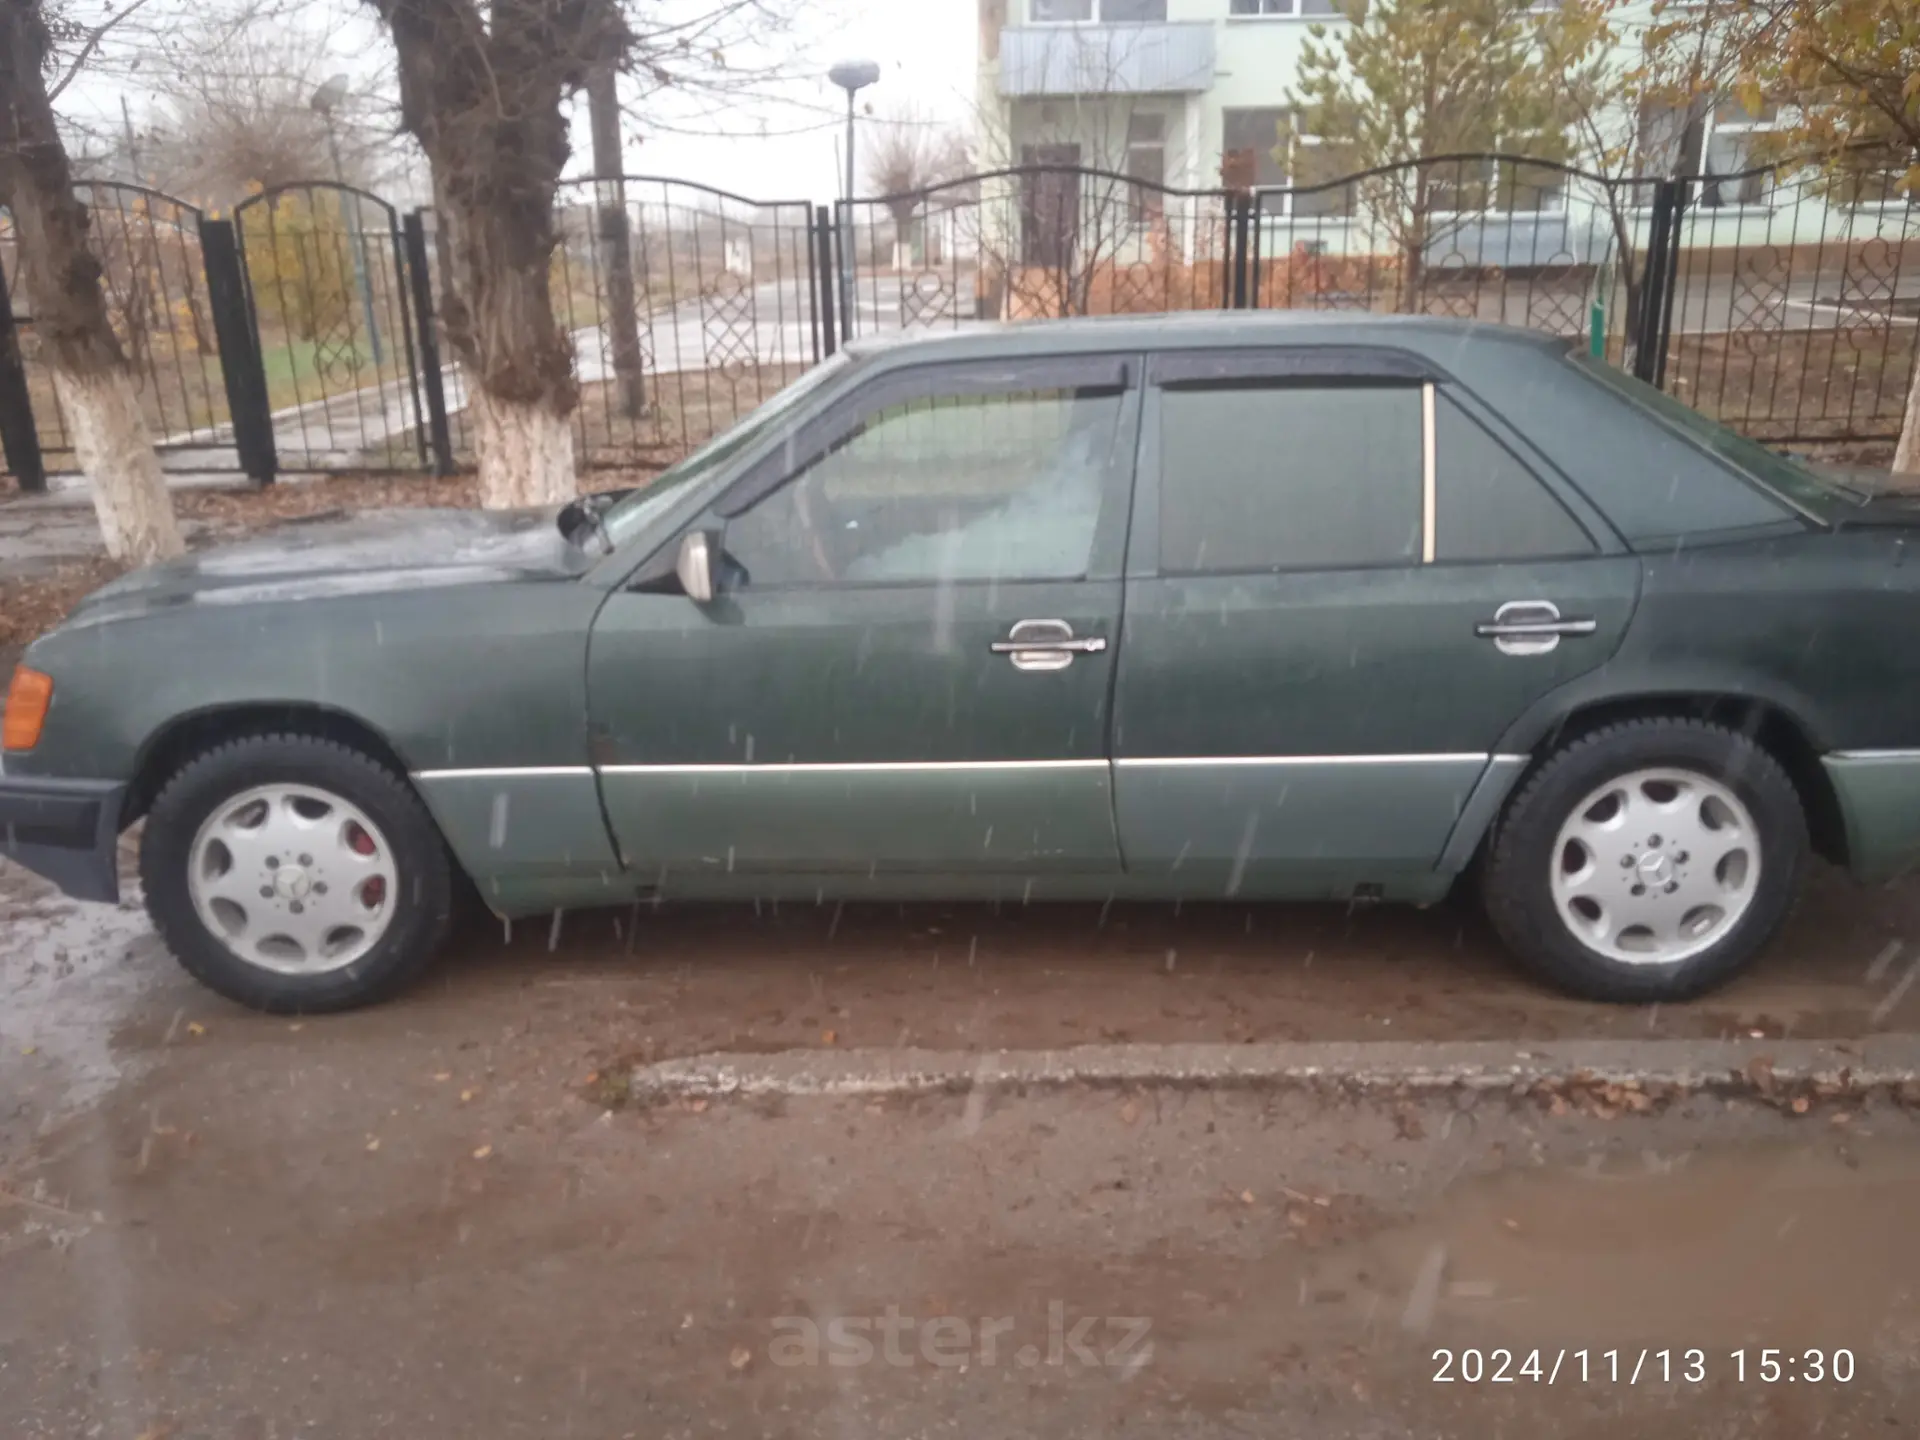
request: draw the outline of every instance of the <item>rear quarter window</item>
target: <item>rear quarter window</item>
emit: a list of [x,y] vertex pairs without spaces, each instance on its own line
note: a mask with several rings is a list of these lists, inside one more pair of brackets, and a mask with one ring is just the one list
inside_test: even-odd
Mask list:
[[1473,367],[1476,391],[1579,487],[1630,544],[1647,545],[1687,537],[1799,523],[1794,510],[1669,429],[1605,381],[1539,345],[1485,341]]

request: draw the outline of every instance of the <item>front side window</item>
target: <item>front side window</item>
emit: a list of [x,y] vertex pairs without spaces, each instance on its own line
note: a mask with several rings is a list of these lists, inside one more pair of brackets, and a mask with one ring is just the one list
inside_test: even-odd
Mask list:
[[740,584],[753,590],[838,584],[932,584],[961,581],[1070,579],[1086,574],[1117,437],[1119,391],[1049,389],[982,395],[936,395],[905,402],[872,414],[816,461],[728,524],[723,540],[727,556],[745,572]]
[[1167,387],[1161,394],[1160,569],[1171,574],[1350,568],[1417,563],[1422,549],[1422,394],[1416,385],[1313,383]]

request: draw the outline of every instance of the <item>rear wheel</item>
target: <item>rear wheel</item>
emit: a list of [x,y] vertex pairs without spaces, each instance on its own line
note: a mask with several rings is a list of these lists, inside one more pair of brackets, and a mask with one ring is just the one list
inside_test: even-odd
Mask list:
[[237,1002],[276,1013],[348,1009],[383,998],[415,978],[429,962],[446,932],[451,909],[452,868],[432,819],[407,781],[365,754],[333,741],[294,735],[245,737],[216,746],[187,763],[161,789],[150,810],[142,843],[141,871],[149,912],[168,947],[196,979]]
[[1792,905],[1808,851],[1806,820],[1792,782],[1775,759],[1746,736],[1698,720],[1654,719],[1614,724],[1575,740],[1548,759],[1511,801],[1491,841],[1481,878],[1483,899],[1492,923],[1510,949],[1553,983],[1584,997],[1627,1002],[1675,1000],[1703,992],[1737,972],[1777,933]]

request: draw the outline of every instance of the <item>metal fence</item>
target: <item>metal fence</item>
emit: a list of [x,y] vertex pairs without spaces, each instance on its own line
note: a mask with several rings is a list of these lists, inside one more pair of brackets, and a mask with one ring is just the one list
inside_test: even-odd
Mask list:
[[[647,470],[667,464],[854,337],[1000,320],[1210,309],[1294,309],[1441,314],[1541,329],[1577,340],[1757,438],[1782,445],[1884,444],[1897,437],[1920,333],[1920,207],[1875,177],[1771,169],[1659,179],[1610,177],[1529,157],[1476,154],[1436,158],[1272,190],[1183,190],[1081,166],[1024,166],[955,179],[913,193],[836,202],[758,201],[690,182],[644,177],[567,181],[558,196],[550,277],[554,311],[577,356],[576,448],[585,464]],[[317,181],[250,197],[226,220],[139,186],[87,184],[111,311],[168,469],[245,472],[264,482],[283,470],[455,470],[470,461],[465,384],[435,310],[447,243],[429,210],[402,215],[376,195]],[[10,467],[26,487],[72,462],[71,443],[29,316],[0,303],[0,423]],[[10,224],[0,211],[0,287],[17,269]]]

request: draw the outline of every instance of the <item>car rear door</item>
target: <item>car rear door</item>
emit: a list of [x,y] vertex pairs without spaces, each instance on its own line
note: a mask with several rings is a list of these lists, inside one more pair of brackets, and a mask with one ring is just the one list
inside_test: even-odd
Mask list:
[[1517,774],[1523,759],[1491,754],[1505,728],[1536,698],[1608,659],[1635,604],[1638,565],[1600,518],[1489,412],[1417,357],[1398,351],[1305,347],[1291,351],[1168,354],[1150,362],[1115,714],[1116,805],[1124,862],[1131,871],[1182,873],[1181,889],[1250,894],[1426,893],[1455,824],[1477,790],[1483,804]]
[[600,611],[589,651],[590,711],[605,807],[626,864],[668,886],[723,888],[769,875],[877,877],[929,874],[999,877],[1118,872],[1106,738],[1137,425],[1140,364],[1107,356],[921,366],[882,373],[803,428],[782,451],[739,482],[693,527],[721,533],[720,592],[706,605],[670,591],[657,561]]

